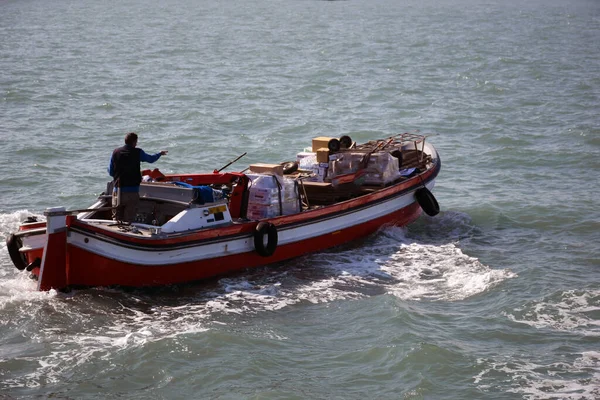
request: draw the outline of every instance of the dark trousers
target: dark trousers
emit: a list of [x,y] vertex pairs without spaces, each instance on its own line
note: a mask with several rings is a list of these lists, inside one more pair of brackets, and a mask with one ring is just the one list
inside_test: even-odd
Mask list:
[[113,193],[112,198],[112,206],[117,208],[112,210],[112,216],[113,220],[121,221],[126,222],[133,222],[135,218],[139,201],[139,192],[122,192],[118,191]]

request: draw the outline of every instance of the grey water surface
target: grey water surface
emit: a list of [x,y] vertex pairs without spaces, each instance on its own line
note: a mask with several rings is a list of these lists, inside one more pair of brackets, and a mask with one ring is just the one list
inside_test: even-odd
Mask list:
[[250,163],[291,161],[316,136],[350,136],[359,142],[406,132],[426,133],[442,155],[442,169],[434,191],[443,211],[436,217],[424,216],[406,228],[386,228],[362,241],[274,266],[213,281],[152,290],[90,289],[67,293],[36,293],[36,283],[13,267],[3,240],[0,246],[0,398],[116,399],[600,399],[600,1],[401,0],[343,1],[293,0],[197,1],[187,0],[0,0],[0,236],[7,237],[27,215],[41,216],[46,207],[82,208],[90,205],[109,179],[106,169],[111,151],[122,143],[125,132],[139,132],[139,146],[149,152],[170,151],[154,166],[165,172],[204,172],[219,168],[242,153],[249,154],[227,170],[240,170]]

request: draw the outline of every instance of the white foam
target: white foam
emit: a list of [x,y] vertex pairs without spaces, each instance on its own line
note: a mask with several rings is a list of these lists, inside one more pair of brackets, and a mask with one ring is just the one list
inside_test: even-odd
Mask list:
[[145,312],[129,307],[123,307],[113,314],[109,313],[110,325],[95,325],[95,315],[92,309],[89,315],[80,314],[75,304],[71,304],[70,298],[76,298],[78,294],[67,296],[54,294],[54,299],[44,298],[43,302],[52,306],[58,315],[69,315],[79,321],[78,325],[88,325],[81,328],[71,329],[66,335],[64,327],[47,327],[42,323],[40,329],[32,334],[30,341],[34,343],[44,343],[44,348],[52,350],[47,354],[38,354],[34,357],[19,357],[20,360],[38,363],[39,367],[26,375],[4,382],[6,387],[22,387],[24,382],[33,387],[48,383],[57,383],[63,379],[63,371],[73,369],[73,365],[82,365],[95,359],[109,359],[117,352],[142,347],[154,342],[176,338],[181,335],[206,331],[210,325],[210,313],[203,304],[171,307],[167,306],[155,306]]
[[42,292],[37,291],[37,282],[29,278],[27,274],[17,270],[11,265],[7,270],[3,268],[0,273],[0,312],[0,322],[3,322],[4,316],[10,315],[11,312],[22,304],[27,304],[31,302],[45,302],[57,297],[57,292],[53,290]]
[[540,329],[550,329],[558,331],[573,332],[587,336],[595,337],[600,336],[600,321],[587,315],[600,311],[600,305],[597,300],[600,299],[600,290],[580,291],[571,290],[562,292],[549,298],[530,303],[520,309],[515,309],[513,313],[504,313],[509,319],[515,322],[525,324]]
[[506,280],[518,276],[509,270],[496,270],[484,265],[475,258],[465,255],[455,244],[431,245],[412,242],[405,236],[406,230],[399,228],[386,228],[374,243],[370,243],[361,248],[338,252],[326,262],[331,277],[311,283],[313,290],[303,289],[304,294],[313,293],[306,299],[315,302],[336,300],[342,298],[352,298],[357,296],[356,291],[348,290],[341,293],[334,288],[342,284],[351,289],[353,284],[357,287],[371,286],[374,292],[384,291],[404,300],[428,300],[451,301],[460,300],[486,291]]
[[[487,362],[479,359],[477,363],[483,366],[482,371],[474,377],[474,383],[484,392],[493,387],[494,391],[500,390],[508,392],[517,393],[530,400],[557,398],[568,400],[590,400],[600,398],[600,352],[584,352],[572,362],[564,361],[549,364],[545,364],[522,360],[512,356],[507,360]],[[499,387],[499,384],[505,384],[507,387]]]
[[18,210],[9,214],[0,214],[0,234],[4,236],[9,236],[7,235],[18,230],[20,224],[30,216],[35,216],[40,222],[45,221],[45,217],[43,215],[37,214],[31,212],[26,209],[22,210]]
[[219,310],[226,313],[235,313],[239,314],[264,310],[277,310],[295,302],[290,300],[286,294],[281,291],[281,283],[277,281],[268,280],[264,282],[259,282],[236,278],[228,278],[219,281],[224,290],[223,294],[214,296],[210,303],[213,310]]
[[264,271],[257,273],[256,280],[248,276],[220,280],[224,292],[213,297],[207,304],[212,310],[227,313],[244,313],[265,310],[275,310],[303,301],[317,303],[356,299],[376,294],[388,293],[405,300],[453,301],[463,299],[489,290],[507,279],[517,276],[509,270],[492,269],[480,263],[477,259],[466,255],[453,243],[439,246],[415,243],[406,238],[406,229],[392,227],[384,229],[374,240],[359,247],[343,250],[338,249],[328,252],[307,256],[282,272],[273,273],[265,277]]

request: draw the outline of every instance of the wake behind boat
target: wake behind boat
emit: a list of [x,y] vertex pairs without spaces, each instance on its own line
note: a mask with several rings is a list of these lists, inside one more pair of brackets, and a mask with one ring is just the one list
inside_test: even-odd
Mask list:
[[67,210],[61,207],[46,209],[46,222],[30,217],[7,240],[7,247],[12,261],[19,270],[28,270],[38,282],[38,290],[65,290],[76,287],[113,286],[141,287],[174,284],[205,279],[248,268],[262,266],[333,247],[371,234],[384,225],[404,226],[416,220],[423,211],[432,216],[439,212],[439,206],[431,191],[441,166],[439,154],[423,135],[406,133],[357,145],[347,135],[340,138],[319,137],[312,140],[312,147],[298,153],[296,161],[279,164],[253,164],[241,172],[214,171],[210,173],[164,175],[157,169],[143,171],[144,179],[140,187],[140,202],[134,223],[122,223],[111,219],[112,182],[92,206],[84,210]]

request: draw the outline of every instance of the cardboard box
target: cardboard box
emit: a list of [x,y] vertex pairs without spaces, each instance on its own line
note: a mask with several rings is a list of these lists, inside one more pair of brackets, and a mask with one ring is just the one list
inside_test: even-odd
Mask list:
[[335,139],[332,137],[317,137],[312,139],[312,151],[315,152],[322,148],[327,148],[328,150],[328,144],[331,139]]
[[249,166],[249,170],[254,173],[263,174],[268,174],[272,175],[283,176],[283,166],[279,164],[267,164],[260,163],[256,164],[252,164]]
[[317,155],[317,162],[320,163],[328,163],[329,161],[329,149],[326,147],[322,147],[324,148],[319,148],[316,153]]

